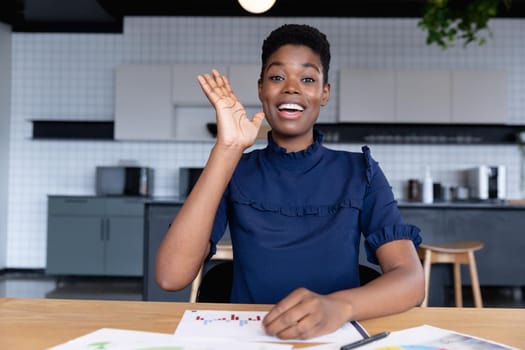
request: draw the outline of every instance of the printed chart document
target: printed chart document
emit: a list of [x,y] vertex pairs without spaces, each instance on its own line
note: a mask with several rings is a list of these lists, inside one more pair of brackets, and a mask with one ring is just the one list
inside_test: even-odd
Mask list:
[[[267,313],[263,311],[239,311],[195,310],[186,310],[175,332],[175,336],[189,338],[193,337],[204,338],[224,338],[249,341],[272,342],[283,342],[283,340],[265,334],[262,324],[262,320]],[[290,342],[329,343],[346,343],[359,340],[368,337],[367,333],[358,322],[348,322],[335,332],[319,337],[308,339],[307,341],[297,340],[290,340]]]
[[119,329],[103,328],[48,349],[49,350],[288,350],[292,349],[292,345],[251,342],[231,340],[209,339],[187,339],[175,337],[171,334],[127,330]]
[[[358,350],[519,350],[515,348],[481,338],[460,333],[449,330],[427,325],[424,325],[416,327],[410,328],[404,330],[391,332],[387,337],[359,347]],[[339,350],[342,344],[325,344],[320,346],[309,347],[308,350]]]
[[397,349],[430,350],[497,350],[508,350],[510,349],[519,350],[508,346],[480,338],[428,325],[422,325],[422,326],[411,328],[401,331],[393,332],[387,337],[363,347],[359,350],[369,350],[390,349],[395,345]]

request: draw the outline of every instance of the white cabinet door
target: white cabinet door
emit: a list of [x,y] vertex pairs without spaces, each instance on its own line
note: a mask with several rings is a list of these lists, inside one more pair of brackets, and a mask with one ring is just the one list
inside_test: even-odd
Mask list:
[[173,132],[173,108],[171,98],[171,65],[123,65],[118,67],[116,71],[115,129],[114,133],[117,140],[163,140],[170,139]]
[[391,70],[358,70],[348,69],[340,71],[339,90],[339,116],[338,120],[341,122],[361,122],[365,123],[382,122],[394,122],[395,118],[395,71]]
[[505,71],[462,71],[452,71],[452,119],[454,123],[491,124],[505,124],[507,119],[507,76]]
[[399,70],[396,73],[396,114],[395,121],[402,123],[449,123],[451,120],[451,96],[450,91],[451,79],[451,75],[450,71],[441,71],[437,70],[433,71]]
[[175,108],[174,117],[174,140],[189,141],[206,141],[213,140],[212,135],[208,132],[206,124],[216,122],[215,113],[213,108],[201,88],[197,80],[197,76],[208,73],[211,74],[212,67],[216,69],[222,74],[228,76],[228,67],[224,65],[200,64],[174,64],[172,67],[172,79],[173,83],[172,96],[172,102]]
[[348,69],[340,71],[339,102],[339,122],[386,123],[425,123],[488,124],[505,124],[507,119],[507,77],[505,71],[464,71],[436,70],[357,70]]
[[257,84],[260,77],[261,67],[257,64],[238,64],[229,66],[228,78],[236,95],[243,105],[245,107],[262,107],[258,96],[258,86]]
[[211,106],[207,98],[201,89],[197,79],[198,75],[207,73],[211,73],[212,68],[216,68],[220,73],[227,76],[228,72],[227,66],[223,65],[201,64],[176,64],[172,66],[173,87],[172,92],[173,105],[177,106]]

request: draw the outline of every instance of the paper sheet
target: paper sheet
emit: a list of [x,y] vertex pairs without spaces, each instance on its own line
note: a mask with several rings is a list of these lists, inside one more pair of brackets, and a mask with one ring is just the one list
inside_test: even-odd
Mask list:
[[[239,311],[195,310],[186,310],[175,332],[175,336],[187,337],[214,338],[225,338],[241,340],[261,341],[268,342],[283,342],[283,340],[265,334],[262,324],[262,320],[267,313],[262,311]],[[290,340],[290,342],[333,343],[346,343],[362,339],[367,335],[366,331],[356,322],[348,323],[345,324],[335,332],[319,337],[308,339],[307,341],[297,340]]]
[[103,328],[93,332],[48,349],[49,350],[288,350],[292,349],[292,345],[239,341],[228,339],[186,339],[169,334],[106,328]]
[[[518,350],[518,349],[477,337],[459,333],[449,330],[427,325],[423,325],[417,327],[405,329],[405,330],[393,332],[387,337],[358,348],[360,350],[419,350]],[[308,350],[329,350],[329,348],[314,348]]]

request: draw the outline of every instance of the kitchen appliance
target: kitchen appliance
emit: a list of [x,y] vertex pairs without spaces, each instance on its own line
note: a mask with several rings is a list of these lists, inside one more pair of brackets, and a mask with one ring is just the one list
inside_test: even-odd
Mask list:
[[408,181],[408,185],[407,190],[408,188],[408,193],[407,200],[413,202],[417,202],[421,201],[421,195],[422,185],[420,181],[416,179],[409,179]]
[[450,199],[453,201],[466,201],[470,200],[469,189],[469,187],[463,186],[454,186],[450,188]]
[[203,169],[202,167],[181,167],[179,170],[179,196],[182,198],[186,198],[189,194],[197,181]]
[[106,196],[151,196],[153,192],[154,169],[148,167],[132,166],[96,166],[96,191],[97,195]]
[[468,186],[470,190],[470,198],[478,200],[506,200],[506,170],[505,166],[494,166],[482,165],[467,170],[467,176]]

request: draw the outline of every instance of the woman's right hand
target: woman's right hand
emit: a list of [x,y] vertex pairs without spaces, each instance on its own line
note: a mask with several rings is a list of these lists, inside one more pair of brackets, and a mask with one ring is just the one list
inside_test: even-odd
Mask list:
[[259,112],[255,113],[251,120],[247,117],[245,109],[234,93],[227,78],[219,73],[216,69],[212,69],[212,74],[204,74],[197,77],[199,83],[203,91],[214,108],[216,112],[217,130],[217,143],[229,147],[233,146],[238,147],[247,148],[254,144],[259,130],[264,118],[264,112]]

